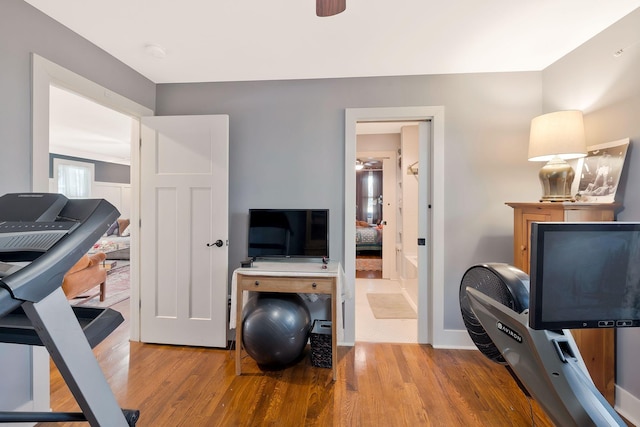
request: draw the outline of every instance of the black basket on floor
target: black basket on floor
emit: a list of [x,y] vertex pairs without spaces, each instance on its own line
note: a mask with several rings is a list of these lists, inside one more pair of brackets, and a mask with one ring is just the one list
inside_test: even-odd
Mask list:
[[316,367],[328,368],[332,368],[332,322],[327,320],[315,320],[310,334],[311,356],[311,364]]

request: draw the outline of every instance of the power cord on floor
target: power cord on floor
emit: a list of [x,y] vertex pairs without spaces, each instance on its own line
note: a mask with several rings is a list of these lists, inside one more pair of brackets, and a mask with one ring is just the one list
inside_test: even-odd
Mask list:
[[532,427],[535,427],[535,421],[533,408],[532,401],[532,397],[525,393],[525,397],[526,397],[528,402],[530,411],[531,423]]
[[229,341],[228,342],[229,357],[232,358],[233,356],[232,352],[235,350],[236,345],[236,341],[233,339]]

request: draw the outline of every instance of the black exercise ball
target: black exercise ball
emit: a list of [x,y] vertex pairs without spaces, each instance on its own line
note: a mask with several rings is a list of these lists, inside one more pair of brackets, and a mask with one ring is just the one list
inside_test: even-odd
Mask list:
[[246,351],[259,365],[268,366],[283,366],[291,363],[300,357],[306,346],[311,326],[311,319],[309,311],[303,300],[298,294],[273,293],[260,293],[248,302],[243,311],[243,344]]

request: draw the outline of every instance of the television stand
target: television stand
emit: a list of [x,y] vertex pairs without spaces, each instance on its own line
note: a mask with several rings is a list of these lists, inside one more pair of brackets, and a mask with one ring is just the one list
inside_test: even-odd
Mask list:
[[326,264],[315,262],[272,262],[256,261],[251,268],[239,268],[234,271],[232,281],[231,292],[230,329],[236,328],[236,374],[241,376],[241,363],[243,323],[243,307],[249,292],[296,293],[319,294],[329,294],[331,299],[332,367],[332,374],[333,380],[337,380],[337,336],[338,302],[340,283],[340,263],[330,261]]

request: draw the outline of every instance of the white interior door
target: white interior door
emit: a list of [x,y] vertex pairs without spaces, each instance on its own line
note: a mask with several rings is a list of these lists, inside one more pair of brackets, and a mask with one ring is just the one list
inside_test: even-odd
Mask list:
[[396,211],[397,207],[396,186],[396,160],[392,153],[387,157],[383,157],[383,218],[384,224],[382,232],[383,236],[382,261],[382,278],[387,279],[397,279],[396,256]]
[[228,115],[209,116],[166,116],[146,117],[142,119],[141,174],[140,282],[141,298],[140,321],[141,342],[217,347],[225,347],[227,331],[228,225]]
[[[432,124],[431,120],[419,123],[418,132],[419,157],[418,180],[419,184],[418,199],[418,234],[419,242],[417,247],[418,263],[418,312],[419,319],[434,318],[434,314],[429,311],[436,311],[432,285],[429,282],[432,272],[433,266],[432,262],[434,254],[432,252],[433,236],[436,232],[433,227],[432,208],[432,184],[429,180],[436,175],[430,170],[433,164],[431,159],[432,151],[432,143],[431,138]],[[433,323],[429,323],[427,327],[418,327],[418,343],[432,342]]]

